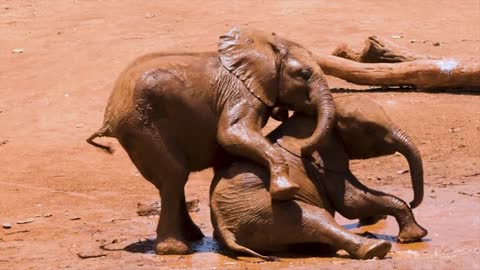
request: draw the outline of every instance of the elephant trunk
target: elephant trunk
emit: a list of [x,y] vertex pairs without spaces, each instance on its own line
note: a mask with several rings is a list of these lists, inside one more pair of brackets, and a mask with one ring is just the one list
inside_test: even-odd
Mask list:
[[310,96],[311,103],[316,111],[317,117],[317,122],[316,127],[307,143],[303,146],[301,151],[303,156],[310,156],[325,141],[328,134],[333,128],[335,124],[335,105],[329,88],[323,75],[321,73],[318,78],[312,80]]
[[424,189],[423,168],[422,159],[419,151],[408,135],[402,130],[398,128],[394,127],[393,129],[393,136],[395,140],[398,144],[398,150],[408,161],[411,178],[412,186],[414,193],[414,197],[410,204],[411,208],[415,208],[420,205],[423,199],[424,193]]

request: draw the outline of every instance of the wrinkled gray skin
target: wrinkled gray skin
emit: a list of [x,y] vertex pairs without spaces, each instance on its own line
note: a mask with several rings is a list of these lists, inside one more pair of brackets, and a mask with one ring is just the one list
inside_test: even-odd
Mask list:
[[[269,252],[281,250],[293,244],[308,244],[317,243],[326,244],[334,250],[344,249],[354,258],[367,259],[377,256],[383,258],[391,248],[391,244],[383,240],[368,239],[349,232],[335,222],[332,215],[337,212],[349,219],[371,220],[384,215],[393,215],[400,226],[398,240],[404,242],[418,241],[428,233],[417,223],[409,206],[402,200],[394,196],[368,188],[359,182],[349,169],[349,159],[371,157],[392,154],[401,149],[405,156],[413,155],[420,164],[410,163],[410,170],[420,170],[416,166],[422,167],[418,151],[406,134],[392,124],[381,107],[365,98],[354,96],[343,96],[335,99],[337,111],[337,126],[328,138],[326,143],[318,148],[312,159],[301,158],[299,154],[303,139],[310,135],[315,126],[315,121],[312,117],[296,114],[284,122],[268,136],[289,164],[291,177],[300,188],[294,200],[282,202],[272,201],[266,188],[269,180],[268,173],[265,169],[245,160],[240,160],[225,168],[217,170],[211,188],[211,213],[215,237],[232,250],[260,257],[267,260],[274,259],[257,253],[263,251]],[[414,182],[414,185],[423,185],[423,177],[421,182]],[[423,194],[415,200],[421,202]],[[420,186],[416,190],[424,190]]]
[[190,172],[202,170],[209,167],[219,166],[229,154],[246,157],[267,169],[270,179],[269,190],[273,199],[280,200],[291,199],[299,188],[290,181],[288,165],[279,151],[262,135],[261,130],[266,123],[274,106],[281,105],[316,116],[316,127],[311,137],[302,147],[302,154],[309,155],[318,145],[323,143],[334,122],[334,103],[321,69],[310,52],[301,46],[272,34],[267,34],[252,30],[235,28],[220,38],[218,52],[196,53],[155,53],[138,58],[121,74],[115,85],[106,108],[103,127],[86,140],[95,146],[110,150],[108,146],[99,145],[93,139],[104,136],[117,138],[141,174],[160,190],[162,207],[157,231],[156,252],[160,254],[181,254],[190,252],[187,242],[202,238],[203,234],[192,221],[186,209],[184,188]]

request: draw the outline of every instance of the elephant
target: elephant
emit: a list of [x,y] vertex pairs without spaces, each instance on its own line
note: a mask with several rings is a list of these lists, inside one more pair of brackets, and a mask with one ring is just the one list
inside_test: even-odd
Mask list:
[[93,141],[98,137],[112,137],[117,139],[143,177],[153,184],[160,192],[162,208],[158,225],[155,251],[159,254],[182,254],[189,253],[188,241],[202,239],[204,235],[191,219],[186,208],[184,188],[190,173],[212,167],[223,166],[232,155],[245,157],[260,165],[268,168],[271,180],[268,188],[273,200],[290,200],[299,189],[290,178],[288,164],[278,150],[260,133],[275,106],[285,106],[292,110],[316,116],[317,120],[316,128],[311,137],[302,147],[302,155],[308,155],[324,141],[334,124],[335,109],[333,99],[322,71],[311,52],[295,42],[277,36],[246,28],[235,27],[221,37],[217,52],[193,53],[154,53],[138,58],[121,73],[115,84],[105,111],[103,126],[88,138],[86,142],[111,152],[111,147]]
[[290,166],[291,178],[300,188],[293,201],[272,201],[268,192],[268,172],[263,168],[245,159],[234,159],[230,165],[215,169],[215,174],[210,189],[211,220],[214,228],[214,237],[231,250],[270,260],[275,257],[261,255],[259,251],[270,252],[279,251],[293,245],[325,245],[334,251],[342,249],[348,252],[353,258],[366,259],[376,257],[383,258],[391,248],[391,243],[384,240],[370,239],[351,233],[336,223],[333,217],[336,212],[349,219],[371,220],[384,215],[394,216],[400,228],[397,240],[401,242],[417,241],[428,234],[426,230],[416,222],[411,208],[402,200],[392,195],[366,187],[353,175],[349,167],[349,159],[367,158],[392,154],[398,151],[408,159],[415,197],[411,205],[416,207],[421,203],[423,196],[423,166],[419,151],[407,134],[393,124],[381,107],[367,98],[356,96],[341,96],[334,99],[336,110],[336,127],[327,137],[326,143],[320,145],[311,157],[302,157],[300,148],[303,142],[312,132],[316,124],[312,117],[301,113],[296,113],[281,124],[267,136],[284,156]]

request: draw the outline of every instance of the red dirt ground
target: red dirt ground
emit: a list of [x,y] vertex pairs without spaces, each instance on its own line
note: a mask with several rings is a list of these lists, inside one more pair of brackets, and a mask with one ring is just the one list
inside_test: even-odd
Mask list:
[[[184,256],[156,256],[148,239],[153,239],[157,218],[136,216],[137,203],[158,200],[158,192],[141,177],[117,142],[110,140],[118,152],[110,156],[86,144],[84,140],[101,125],[104,107],[116,76],[134,58],[147,52],[180,50],[187,51],[215,50],[218,37],[233,25],[246,25],[270,31],[299,42],[318,54],[329,53],[342,41],[360,48],[366,37],[373,34],[385,36],[402,35],[396,42],[421,53],[458,58],[478,58],[480,51],[480,4],[479,0],[463,1],[163,1],[66,1],[4,1],[0,3],[0,223],[12,223],[12,229],[0,229],[0,269],[165,269],[169,268],[220,269],[310,269],[314,267],[327,269],[480,269],[480,96],[471,94],[427,93],[357,93],[371,98],[383,106],[389,115],[415,139],[424,157],[426,192],[425,202],[414,211],[419,222],[430,231],[424,242],[411,244],[395,244],[385,260],[360,261],[347,258],[287,257],[278,262],[267,263],[243,257],[238,260],[228,257],[211,237],[208,203],[208,187],[212,174],[209,170],[192,175],[186,190],[188,198],[200,198],[200,211],[191,215],[208,237],[194,246],[196,254]],[[397,155],[373,160],[352,162],[355,173],[369,186],[392,192],[408,201],[412,198],[408,174],[396,174],[407,166],[405,160]],[[367,230],[389,240],[398,232],[394,220],[390,218],[375,226],[353,229],[358,231]],[[367,89],[333,78],[328,78],[331,88]],[[88,254],[102,252],[105,256],[83,260],[77,257],[78,251]],[[101,251],[98,246],[114,242],[109,247],[120,251]],[[29,218],[35,219],[31,224],[15,224]],[[11,53],[14,48],[22,48],[24,53]],[[354,223],[340,219],[343,225]]]

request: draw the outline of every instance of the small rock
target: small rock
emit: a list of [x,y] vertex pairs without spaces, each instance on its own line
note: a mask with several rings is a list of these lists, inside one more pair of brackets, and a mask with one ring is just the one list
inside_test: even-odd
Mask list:
[[[140,202],[137,205],[137,214],[140,216],[149,216],[160,215],[161,208],[161,204],[158,200],[154,202],[149,204]],[[197,212],[200,210],[198,205],[199,203],[199,199],[194,199],[186,202],[187,208],[189,212]]]
[[147,13],[145,16],[145,18],[152,18],[156,16],[156,15],[151,13]]
[[75,125],[75,128],[81,128],[84,126],[82,124],[79,124]]
[[52,217],[52,214],[51,213],[47,213],[43,215],[43,217],[48,218],[48,217]]
[[156,201],[156,202],[150,204],[150,205],[140,202],[137,205],[137,214],[140,216],[145,216],[158,215],[160,214],[161,206],[160,202]]
[[401,170],[397,171],[397,174],[400,175],[410,172],[409,171],[408,169],[403,169],[405,170]]
[[26,224],[31,223],[35,221],[33,218],[27,218],[29,219],[22,220],[15,222],[18,224]]
[[13,53],[23,53],[24,51],[24,49],[22,48],[15,48],[10,51]]
[[69,94],[67,93],[64,94],[65,97],[69,97]]
[[417,256],[419,256],[419,252],[411,250],[406,250],[405,253],[412,255],[416,257]]
[[436,47],[440,46],[440,42],[434,42],[432,45]]
[[107,256],[107,254],[100,250],[91,250],[87,251],[82,251],[77,253],[77,256],[82,259],[96,258],[101,257]]
[[417,40],[414,39],[410,40],[410,43],[415,43],[416,41]]
[[13,226],[9,223],[6,223],[2,224],[2,227],[5,229],[11,229],[12,227]]
[[391,38],[395,39],[399,39],[403,38],[403,35],[401,34],[397,35],[392,35]]
[[82,218],[80,217],[76,216],[78,217],[73,217],[69,219],[71,220],[79,220]]

